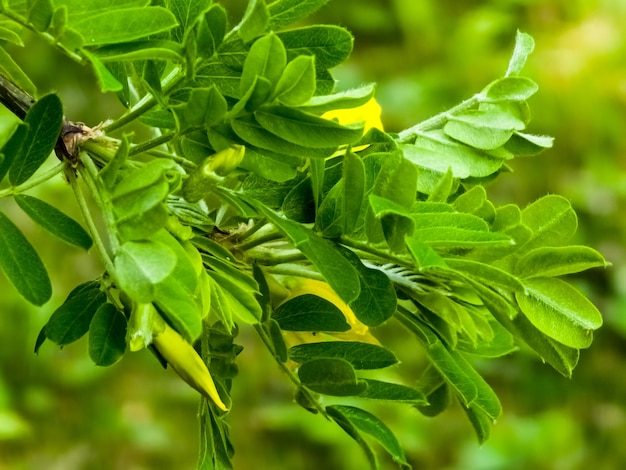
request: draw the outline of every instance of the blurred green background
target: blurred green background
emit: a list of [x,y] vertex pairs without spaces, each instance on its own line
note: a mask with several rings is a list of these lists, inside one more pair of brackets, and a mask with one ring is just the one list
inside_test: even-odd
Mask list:
[[[385,125],[389,131],[398,131],[441,111],[472,95],[505,71],[517,28],[531,34],[537,42],[525,73],[540,85],[540,92],[530,101],[534,116],[530,132],[556,136],[555,148],[537,157],[513,161],[513,173],[504,175],[488,189],[494,202],[526,204],[547,193],[561,193],[573,202],[581,220],[577,240],[602,251],[614,267],[579,276],[574,281],[599,305],[607,320],[590,349],[584,352],[572,379],[565,379],[525,351],[479,366],[502,400],[505,411],[485,445],[479,447],[462,410],[454,407],[433,420],[407,408],[372,409],[394,429],[416,469],[472,470],[626,468],[626,251],[626,217],[622,217],[626,194],[626,2],[622,0],[332,0],[309,21],[339,24],[351,30],[356,38],[353,57],[335,71],[343,88],[376,81]],[[55,297],[43,308],[31,308],[0,275],[0,469],[194,469],[198,444],[196,417],[197,396],[169,370],[164,372],[148,352],[128,354],[118,365],[104,369],[91,365],[84,340],[62,350],[45,343],[37,357],[32,351],[40,327],[75,285],[100,273],[97,257],[67,248],[22,218],[9,200],[0,204],[18,223],[41,254],[53,278]],[[235,407],[231,415],[236,469],[363,469],[366,462],[356,445],[334,425],[292,404],[292,391],[254,336],[244,329],[237,341],[246,347],[240,358],[240,374],[234,383]],[[92,125],[123,112],[113,96],[99,95],[90,70],[76,66],[34,38],[23,48],[10,49],[43,93],[54,90],[62,96],[67,117]],[[60,178],[41,189],[46,197],[59,202],[69,214],[78,216],[69,188]],[[404,370],[417,374],[423,358],[401,335],[396,339]],[[235,23],[243,8],[244,1],[224,1]],[[0,129],[11,125],[11,117],[0,109]],[[382,468],[395,468],[383,456]]]

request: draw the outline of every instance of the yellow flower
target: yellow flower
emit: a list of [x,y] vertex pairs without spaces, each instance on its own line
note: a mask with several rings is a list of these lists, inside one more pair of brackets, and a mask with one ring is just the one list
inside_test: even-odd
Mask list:
[[375,98],[371,98],[367,103],[358,107],[349,109],[338,109],[327,112],[322,115],[323,118],[331,120],[335,119],[341,124],[349,124],[359,122],[364,122],[364,134],[372,128],[376,128],[384,131],[381,116],[382,108],[377,102]]

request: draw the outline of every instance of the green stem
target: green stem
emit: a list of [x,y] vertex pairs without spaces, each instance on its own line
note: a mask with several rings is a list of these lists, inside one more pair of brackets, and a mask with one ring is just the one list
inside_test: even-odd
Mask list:
[[[92,216],[91,211],[87,203],[86,198],[76,178],[76,175],[73,169],[67,167],[65,174],[74,192],[78,204],[88,228],[95,245],[104,263],[106,270],[113,279],[115,279],[115,270],[112,259],[110,257]],[[86,182],[90,179],[89,172],[83,172],[82,175]],[[91,193],[95,195],[95,193],[90,186]]]
[[[118,119],[103,127],[103,131],[106,133],[110,133],[127,125],[134,121],[158,104],[158,101],[151,95],[145,95],[130,111]],[[163,80],[162,85],[163,93],[167,94],[169,92],[184,79],[184,74],[182,73],[180,68],[176,68]]]
[[318,272],[305,265],[293,264],[283,264],[281,265],[264,267],[270,274],[284,275],[296,277],[301,277],[309,279],[313,279],[322,281],[326,281],[325,280],[322,275]]
[[399,266],[414,267],[414,264],[409,257],[403,258],[392,254],[388,251],[378,249],[366,243],[356,241],[344,236],[342,236],[340,240],[341,244],[349,247],[361,252],[366,253],[380,259],[382,263],[386,264],[389,263],[393,263],[399,265]]
[[419,123],[414,126],[399,133],[397,143],[407,143],[414,139],[419,133],[441,128],[446,123],[450,116],[473,107],[479,102],[481,95],[477,94],[448,110],[434,116],[424,121]]
[[315,398],[302,384],[298,377],[287,365],[287,364],[278,360],[273,344],[267,333],[261,324],[255,324],[254,327],[257,333],[270,353],[275,358],[276,362],[281,369],[288,377],[292,382],[302,393],[307,395],[308,401],[310,403],[314,406],[315,410],[325,417],[328,418],[326,411],[322,405]]
[[249,257],[264,266],[274,266],[282,264],[303,261],[307,259],[299,250],[294,252],[285,254],[277,254],[270,252],[263,252],[258,254],[254,254]]
[[24,183],[18,186],[10,187],[0,191],[0,198],[3,197],[24,192],[45,182],[62,172],[67,165],[64,163],[59,163],[52,168],[46,171],[40,175],[36,177],[30,179]]
[[174,133],[169,133],[155,138],[137,145],[131,148],[129,152],[129,156],[137,155],[160,146],[168,142],[174,138],[176,134]]
[[236,246],[236,248],[242,251],[246,251],[256,247],[262,244],[282,239],[283,237],[282,233],[278,232],[270,232],[255,238],[250,239]]

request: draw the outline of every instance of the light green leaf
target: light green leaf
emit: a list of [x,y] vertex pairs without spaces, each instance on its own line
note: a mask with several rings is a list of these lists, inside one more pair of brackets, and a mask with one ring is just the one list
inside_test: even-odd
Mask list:
[[421,271],[428,268],[439,267],[446,267],[446,264],[443,258],[431,247],[427,244],[410,237],[407,237],[405,240],[408,248],[416,263],[417,268]]
[[353,438],[362,449],[369,464],[369,468],[373,470],[379,470],[379,465],[375,454],[367,442],[363,437],[355,425],[345,416],[339,411],[334,409],[334,406],[329,406],[325,408],[327,413],[351,438]]
[[47,231],[64,241],[72,245],[88,250],[92,245],[92,239],[79,223],[54,207],[43,201],[27,195],[17,194],[14,198],[16,202],[25,213],[34,221]]
[[368,434],[374,438],[389,454],[393,460],[405,468],[410,468],[403,450],[397,439],[390,429],[379,419],[370,413],[359,408],[351,406],[337,405],[326,407],[326,409],[334,420],[337,413],[351,423],[359,430]]
[[192,126],[210,126],[219,122],[223,117],[227,110],[228,105],[225,99],[215,86],[206,89],[204,88],[194,88],[191,92],[189,99],[184,108],[183,113],[186,123]]
[[62,305],[55,310],[44,328],[45,334],[47,338],[61,346],[69,344],[81,338],[89,330],[89,326],[91,321],[99,307],[106,302],[106,294],[100,290],[98,281],[92,281],[81,284],[72,290]]
[[259,323],[262,315],[262,310],[255,296],[258,291],[258,287],[255,282],[253,286],[241,280],[243,275],[241,274],[236,277],[227,275],[227,272],[231,272],[235,270],[233,269],[226,272],[222,271],[208,270],[206,272],[215,282],[222,292],[222,302],[226,302],[229,306],[230,312],[240,320],[250,324],[254,324]]
[[213,4],[206,12],[198,25],[197,40],[198,55],[202,58],[209,58],[213,56],[218,49],[225,37],[227,25],[227,17],[225,9],[220,4]]
[[98,81],[101,91],[105,93],[110,91],[115,92],[122,91],[123,87],[121,83],[117,80],[104,64],[100,61],[96,55],[84,50],[83,52],[87,58],[91,63]]
[[444,128],[444,132],[449,136],[472,147],[486,150],[498,148],[506,143],[513,134],[514,130],[522,130],[526,127],[523,122],[515,119],[508,114],[477,110],[472,110],[450,116]]
[[155,286],[171,274],[177,264],[177,258],[174,252],[166,245],[154,240],[143,240],[141,241],[128,241],[121,246],[114,260],[117,275],[121,289],[125,292],[134,300],[141,303],[147,303],[153,301],[155,294]]
[[28,180],[45,161],[54,148],[62,127],[63,115],[61,102],[57,95],[49,94],[38,100],[29,110],[24,121],[29,126],[27,134],[19,156],[14,161],[9,171],[9,178],[12,185],[17,186]]
[[592,248],[584,246],[568,246],[564,247],[540,247],[530,251],[520,259],[518,261],[515,267],[515,271],[517,275],[523,278],[536,277],[541,276],[546,277],[559,276],[578,272],[597,267],[606,267],[607,263],[601,254]]
[[[88,58],[96,57],[102,62],[107,63],[107,69],[114,67],[114,63],[144,60],[169,60],[175,63],[182,63],[184,60],[183,56],[184,50],[180,45],[172,41],[164,40],[141,40],[135,41],[104,45],[90,51]],[[82,52],[87,52],[85,48]],[[120,76],[115,78],[119,80]]]
[[154,302],[160,311],[164,313],[167,319],[174,327],[187,341],[192,343],[198,339],[202,332],[202,320],[204,312],[201,311],[197,297],[194,295],[197,291],[196,286],[198,285],[197,278],[192,289],[185,282],[183,277],[177,276],[176,268],[168,277],[154,286]]
[[4,47],[0,47],[0,72],[2,72],[9,77],[27,93],[32,96],[36,95],[37,89],[28,76],[5,50]]
[[342,359],[334,358],[321,358],[308,361],[302,364],[298,370],[298,376],[303,385],[312,390],[318,393],[335,396],[353,396],[358,395],[364,391],[366,387],[365,382],[358,380],[354,369],[349,362]]
[[514,101],[524,101],[528,99],[538,91],[538,85],[533,81],[527,78],[521,77],[505,77],[497,80],[488,85],[481,93],[481,99],[491,102]]
[[38,31],[46,31],[49,27],[52,21],[53,13],[53,6],[51,0],[31,0],[29,3],[29,7],[27,21]]
[[397,359],[393,353],[381,346],[367,343],[348,341],[329,341],[325,342],[300,344],[289,349],[289,357],[294,361],[300,363],[313,359],[320,358],[340,358],[346,360],[356,369],[379,369],[388,367],[398,363]]
[[588,299],[572,286],[561,280],[552,278],[532,278],[524,281],[526,293],[516,293],[516,299],[522,311],[534,326],[546,335],[567,346],[574,348],[586,348],[592,343],[592,331],[602,326],[602,317],[598,310]]
[[311,294],[304,294],[290,299],[277,307],[272,317],[280,325],[281,329],[288,331],[335,332],[346,332],[351,328],[341,311],[337,306],[325,299]]
[[170,30],[178,24],[175,16],[167,9],[160,7],[143,7],[139,8],[127,8],[119,10],[114,9],[87,16],[75,22],[71,22],[72,28],[78,31],[85,38],[85,46],[95,46],[125,42],[143,38],[151,35]]
[[109,366],[114,364],[120,360],[126,349],[126,337],[127,321],[125,315],[120,311],[111,303],[103,303],[98,309],[90,322],[89,331],[89,355],[96,365],[103,366]]
[[327,111],[342,109],[349,109],[364,105],[374,96],[375,88],[375,84],[369,84],[358,88],[352,89],[332,94],[325,94],[313,97],[307,102],[301,105],[300,109],[309,113],[317,114],[321,114]]
[[241,79],[241,93],[245,94],[253,85],[258,76],[268,80],[272,89],[274,89],[285,69],[286,61],[286,51],[280,39],[275,34],[271,33],[255,41],[250,50],[244,63]]
[[0,40],[9,42],[15,44],[19,46],[24,46],[21,36],[11,29],[0,26]]
[[348,58],[352,50],[354,40],[351,34],[345,29],[337,26],[321,25],[314,25],[276,33],[282,41],[287,51],[287,57],[290,60],[300,55],[307,55],[314,56],[315,60],[315,66],[318,71],[331,68],[341,63]]
[[208,1],[204,0],[168,0],[167,3],[168,8],[174,15],[179,24],[172,32],[173,35],[176,41],[182,43],[185,37],[199,18],[202,13],[206,10]]
[[348,150],[345,154],[343,162],[343,205],[342,210],[344,215],[342,233],[348,235],[359,229],[363,221],[362,219],[365,202],[366,182],[365,168],[363,162],[360,157]]
[[534,41],[531,36],[518,30],[516,36],[515,47],[511,58],[505,76],[515,76],[519,74],[523,68],[529,55],[534,51]]
[[44,265],[35,250],[22,233],[4,214],[0,211],[0,267],[8,279],[25,299],[34,305],[41,306],[49,300],[52,292],[50,280]]
[[299,56],[288,63],[276,86],[275,94],[280,102],[287,106],[298,106],[310,100],[313,96],[315,92],[315,68],[314,59],[309,56]]
[[241,72],[235,69],[229,67],[220,62],[215,62],[207,61],[196,70],[195,79],[193,83],[194,87],[208,87],[215,85],[224,96],[231,97],[237,99],[241,98],[242,94],[240,90]]
[[463,229],[458,229],[454,227],[430,227],[422,229],[416,228],[411,238],[419,242],[428,244],[432,247],[441,249],[448,248],[454,249],[465,248],[473,248],[482,246],[497,247],[510,247],[513,243],[512,239],[508,236],[504,234],[495,232],[487,232]]
[[553,144],[554,138],[546,136],[526,134],[519,132],[515,132],[509,141],[504,146],[505,149],[516,156],[534,156],[540,153],[547,148],[551,148]]
[[68,14],[68,21],[75,23],[81,21],[90,16],[113,10],[118,10],[135,7],[144,7],[150,5],[150,0],[53,0],[55,9],[62,6],[66,6]]
[[269,4],[269,14],[270,16],[269,29],[276,30],[293,23],[308,16],[312,13],[328,2],[328,0],[279,0]]
[[524,287],[521,281],[516,277],[510,274],[505,271],[490,265],[466,259],[456,258],[458,259],[446,258],[445,261],[448,267],[452,269],[469,275],[489,286],[502,288],[511,292],[524,292]]
[[307,147],[321,149],[343,145],[356,144],[361,138],[363,134],[363,124],[341,125],[334,121],[327,120],[295,109],[281,106],[267,106],[255,112],[256,119],[263,128],[275,135],[289,142]]
[[489,156],[467,146],[447,138],[442,131],[431,131],[419,135],[414,144],[405,144],[400,146],[406,159],[419,166],[443,173],[451,169],[454,178],[483,177],[488,176],[496,172],[503,165],[503,160]]
[[269,21],[269,12],[265,0],[249,0],[247,8],[241,21],[234,29],[246,43],[263,34],[267,29]]
[[541,246],[563,246],[573,236],[576,231],[578,223],[576,214],[572,208],[570,202],[562,196],[554,195],[547,195],[527,206],[522,212],[522,223],[525,225],[533,232],[531,237],[522,248],[526,251]]

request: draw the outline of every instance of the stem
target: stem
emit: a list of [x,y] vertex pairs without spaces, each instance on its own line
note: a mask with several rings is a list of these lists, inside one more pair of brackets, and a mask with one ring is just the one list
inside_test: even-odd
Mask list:
[[474,107],[479,101],[481,95],[477,94],[452,108],[434,116],[424,121],[419,123],[414,126],[399,133],[397,143],[407,143],[413,139],[417,134],[442,127],[447,121],[451,115]]
[[401,266],[414,267],[409,257],[403,258],[393,255],[388,251],[378,249],[366,243],[356,241],[344,236],[342,236],[340,240],[341,244],[376,257],[387,263],[393,263]]
[[[90,191],[96,203],[102,212],[111,249],[114,254],[119,250],[119,243],[115,234],[115,222],[113,218],[113,213],[110,201],[103,197],[103,192],[100,190],[98,180],[98,171],[91,159],[86,153],[82,152],[79,156],[82,167],[79,167],[79,171]],[[110,268],[107,264],[107,270]],[[113,271],[109,272],[113,275]]]
[[57,165],[38,176],[30,179],[26,182],[18,186],[10,187],[0,191],[0,197],[5,197],[14,194],[22,193],[47,181],[62,172],[67,165],[64,163],[58,163]]
[[[144,152],[160,146],[168,142],[174,138],[176,134],[174,133],[169,133],[155,138],[137,145],[131,148],[129,152],[129,156],[137,155]],[[171,156],[167,157],[171,159]]]
[[270,266],[266,267],[267,272],[274,274],[291,276],[296,277],[301,277],[309,279],[313,279],[322,281],[326,281],[321,274],[307,266],[303,265],[295,264],[282,264],[274,267]]
[[[130,111],[115,121],[103,127],[103,131],[106,133],[110,133],[123,127],[134,121],[158,104],[158,101],[151,95],[145,95]],[[184,74],[181,73],[181,69],[177,67],[171,71],[169,75],[165,77],[162,83],[163,91],[166,95],[170,91],[184,79]]]
[[249,256],[253,259],[264,266],[274,266],[282,264],[303,261],[307,259],[300,251],[293,251],[295,252],[284,254],[280,254],[268,253],[264,252],[257,255]]
[[296,387],[304,394],[308,395],[309,401],[320,414],[325,417],[328,418],[326,411],[303,385],[297,376],[287,365],[287,364],[277,359],[273,344],[267,333],[261,324],[255,324],[254,328],[268,350],[276,360],[276,362],[281,369],[289,378]]
[[[77,180],[73,169],[67,167],[65,173],[65,174],[72,188],[81,211],[95,245],[104,263],[106,270],[113,279],[115,275],[115,268],[97,228],[84,194]],[[80,175],[87,181],[89,180],[88,172],[84,172]],[[96,193],[92,190],[94,197]],[[91,185],[89,185],[91,191]]]
[[236,246],[240,251],[246,251],[265,243],[278,240],[283,238],[282,233],[278,232],[270,232],[256,238],[250,239]]

